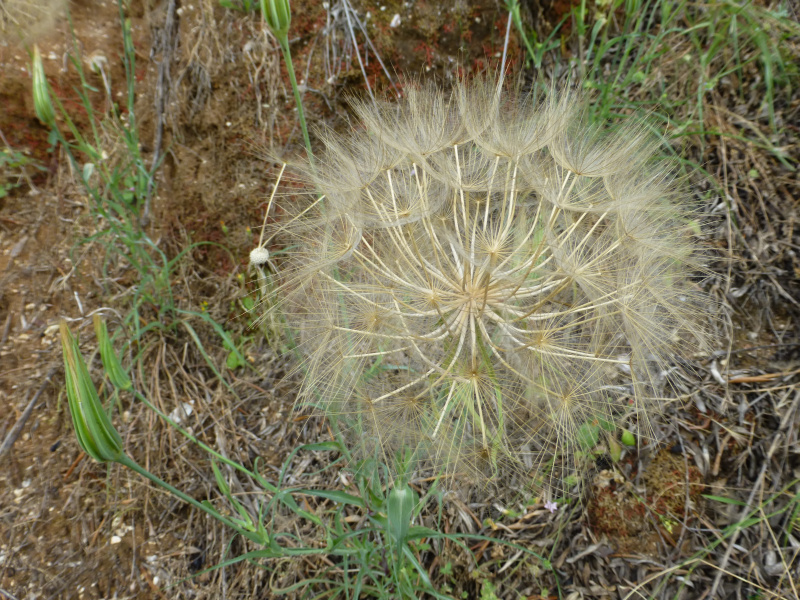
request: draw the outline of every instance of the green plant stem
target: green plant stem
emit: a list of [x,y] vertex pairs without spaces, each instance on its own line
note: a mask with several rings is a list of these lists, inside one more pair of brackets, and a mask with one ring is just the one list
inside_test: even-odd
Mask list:
[[287,36],[278,39],[284,54],[284,58],[298,111],[299,119],[309,160],[313,162],[313,156],[304,113],[302,101],[297,83],[292,61],[291,53]]
[[536,53],[531,44],[525,32],[521,21],[520,8],[518,0],[513,0],[507,3],[507,8],[511,15],[513,21],[526,47],[532,61],[537,69],[541,66],[541,60],[537,58]]
[[131,390],[135,397],[143,403],[182,435],[189,440],[225,464],[253,478],[269,492],[276,493],[278,488],[270,484],[259,474],[248,469],[242,465],[224,456],[198,439],[180,426],[168,416],[161,411],[144,396],[135,390]]
[[225,525],[231,528],[235,531],[241,531],[241,528],[237,526],[234,522],[224,516],[214,509],[200,502],[162,480],[142,467],[126,455],[123,454],[116,462],[136,472],[177,497],[205,512]]

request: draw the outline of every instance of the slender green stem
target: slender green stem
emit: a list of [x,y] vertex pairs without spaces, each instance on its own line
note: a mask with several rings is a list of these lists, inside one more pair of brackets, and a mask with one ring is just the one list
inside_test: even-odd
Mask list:
[[136,398],[142,402],[168,423],[172,427],[189,440],[225,464],[253,478],[268,491],[274,493],[278,491],[278,488],[270,484],[259,474],[248,469],[242,465],[226,457],[204,443],[184,429],[179,426],[175,421],[161,411],[144,396],[133,389],[132,391]]
[[284,36],[278,40],[282,48],[287,70],[297,106],[299,119],[309,160],[313,163],[313,156],[304,113],[302,101],[298,87],[292,61],[291,53],[288,41],[288,36]]
[[231,528],[235,531],[241,531],[241,528],[232,521],[211,507],[200,502],[162,480],[142,467],[126,455],[123,454],[117,462],[126,467],[134,471],[188,503],[205,512],[225,525]]
[[507,5],[511,17],[526,47],[531,59],[534,63],[534,65],[538,70],[541,65],[541,61],[537,56],[524,30],[520,14],[520,8],[518,0],[511,0]]

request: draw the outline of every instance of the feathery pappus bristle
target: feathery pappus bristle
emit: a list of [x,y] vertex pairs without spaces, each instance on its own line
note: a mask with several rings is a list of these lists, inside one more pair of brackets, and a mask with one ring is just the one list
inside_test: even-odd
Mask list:
[[588,122],[585,100],[563,91],[514,97],[487,80],[459,83],[451,94],[426,86],[413,87],[401,103],[353,103],[364,127],[346,136],[322,132],[323,151],[302,170],[308,186],[308,200],[282,207],[291,215],[274,232],[287,250],[276,263],[276,305],[283,313],[301,357],[302,387],[299,402],[345,419],[362,443],[391,456],[402,449],[451,475],[486,480],[510,464],[546,486],[561,488],[587,425],[626,424],[645,436],[665,384],[663,375],[690,331],[701,342],[698,316],[705,301],[695,281],[701,265],[689,210],[669,164],[655,158],[656,148],[638,120],[616,131]]

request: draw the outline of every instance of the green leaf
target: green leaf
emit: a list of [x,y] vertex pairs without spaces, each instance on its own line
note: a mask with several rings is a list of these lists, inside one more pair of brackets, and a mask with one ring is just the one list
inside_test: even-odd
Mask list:
[[[616,426],[614,422],[602,418],[598,418],[598,423],[601,428],[605,431],[610,433],[616,431]],[[609,404],[611,404],[612,400],[608,400]]]
[[588,423],[583,423],[577,432],[577,441],[581,449],[587,452],[593,449],[597,444],[599,440],[599,430],[600,432],[599,426]]
[[339,490],[315,490],[311,491],[304,491],[302,492],[315,497],[328,499],[343,505],[350,505],[362,508],[366,508],[366,505],[362,498]]
[[245,296],[247,297],[242,298],[240,302],[243,309],[247,312],[251,312],[255,306],[255,302],[254,298],[250,296]]
[[488,580],[483,580],[481,590],[480,600],[500,600],[496,594],[496,589],[494,585]]
[[246,366],[246,363],[242,362],[241,358],[241,354],[233,351],[230,351],[226,359],[226,367],[231,370],[234,370],[241,367]]
[[747,506],[747,504],[741,500],[724,497],[717,496],[713,495],[703,494],[701,496],[707,499],[712,500],[726,504],[740,506]]
[[622,451],[622,446],[618,443],[613,438],[609,438],[608,441],[609,450],[609,454],[613,462],[617,462],[620,460]]
[[216,460],[212,460],[211,464],[219,490],[234,507],[243,519],[232,519],[245,530],[252,532],[256,530],[256,527],[249,512],[232,494],[230,488],[220,470]]

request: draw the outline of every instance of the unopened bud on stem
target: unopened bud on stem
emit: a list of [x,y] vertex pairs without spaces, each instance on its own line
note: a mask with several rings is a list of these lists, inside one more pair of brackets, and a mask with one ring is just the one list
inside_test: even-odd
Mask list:
[[102,362],[111,382],[117,388],[125,391],[132,389],[132,383],[126,372],[120,363],[118,358],[115,353],[105,324],[100,315],[96,313],[93,319],[94,326]]
[[118,462],[125,457],[122,447],[121,437],[112,424],[101,403],[82,356],[77,342],[70,332],[66,322],[62,320],[60,324],[61,339],[65,366],[66,390],[71,415],[80,446],[86,453],[99,462]]
[[41,123],[52,128],[55,124],[55,113],[50,96],[48,84],[45,75],[41,55],[37,45],[34,45],[33,54],[32,76],[34,108],[36,114]]
[[282,46],[287,39],[289,27],[291,22],[291,13],[289,0],[261,0],[261,6],[264,17],[273,34],[278,38]]

